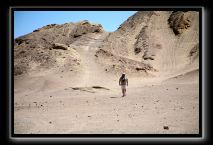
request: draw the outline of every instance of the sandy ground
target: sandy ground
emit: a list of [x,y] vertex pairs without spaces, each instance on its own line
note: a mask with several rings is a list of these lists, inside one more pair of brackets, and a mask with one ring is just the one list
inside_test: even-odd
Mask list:
[[[15,133],[59,133],[107,133],[179,133],[194,133],[198,133],[199,121],[199,107],[198,85],[193,83],[183,84],[164,84],[152,85],[152,83],[143,85],[136,82],[132,82],[130,78],[130,85],[128,88],[126,97],[121,97],[121,92],[119,87],[109,87],[110,90],[100,90],[94,89],[87,91],[71,90],[72,86],[54,91],[42,92],[43,91],[35,92],[26,91],[15,96]],[[168,126],[170,130],[165,130],[163,126]]]
[[[118,84],[119,76],[115,76],[105,73],[100,70],[98,65],[95,61],[94,56],[96,48],[93,49],[87,46],[83,46],[77,50],[82,57],[83,67],[83,72],[79,74],[73,74],[73,72],[66,72],[60,73],[46,72],[36,73],[25,76],[21,76],[15,77],[14,96],[14,128],[15,134],[82,134],[86,133],[103,134],[130,134],[195,134],[199,133],[199,91],[198,72],[195,72],[167,79],[162,77],[150,78],[139,78],[129,77],[129,84],[126,97],[122,97],[121,90]],[[92,88],[95,86],[99,86],[104,88]]]

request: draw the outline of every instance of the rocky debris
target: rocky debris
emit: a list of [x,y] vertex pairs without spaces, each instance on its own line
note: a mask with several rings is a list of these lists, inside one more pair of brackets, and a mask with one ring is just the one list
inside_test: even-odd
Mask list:
[[190,57],[196,55],[198,55],[199,51],[199,44],[196,44],[191,50],[189,53],[189,55]]
[[136,67],[136,70],[139,71],[141,70],[146,71],[145,68],[140,68]]
[[141,48],[137,47],[134,49],[134,50],[136,54],[140,53],[141,52]]
[[28,67],[26,65],[22,64],[18,65],[15,65],[14,68],[14,74],[15,76],[20,75],[24,73],[27,73]]
[[169,127],[168,126],[164,126],[162,127],[166,130],[169,130]]
[[188,56],[190,60],[190,63],[192,63],[196,61],[198,62],[199,60],[199,43],[195,45],[190,51]]
[[48,25],[47,25],[41,28],[35,30],[32,32],[39,32],[41,30],[48,29],[52,28],[58,24],[50,24]]
[[34,32],[38,32],[40,30],[38,29],[34,30],[32,31]]
[[79,21],[79,26],[74,29],[73,31],[74,33],[73,32],[73,37],[76,38],[89,33],[100,33],[104,32],[103,29],[102,25],[91,24],[89,21],[85,20],[80,22]]
[[154,60],[154,58],[150,56],[144,55],[143,58],[145,60],[149,60],[147,59]]
[[67,46],[63,44],[58,43],[54,43],[53,45],[53,49],[57,49],[68,50],[68,46]]
[[16,46],[17,45],[21,45],[22,43],[27,42],[27,39],[16,38],[15,41]]
[[184,32],[184,30],[188,29],[191,25],[192,21],[192,14],[190,12],[178,11],[174,11],[170,16],[168,20],[168,22],[170,26],[171,29],[172,27],[174,34],[175,32],[175,36],[176,35],[180,34]]
[[113,56],[113,54],[112,53],[108,51],[103,49],[99,49],[96,53],[95,56],[98,57],[99,55],[103,55],[107,57]]

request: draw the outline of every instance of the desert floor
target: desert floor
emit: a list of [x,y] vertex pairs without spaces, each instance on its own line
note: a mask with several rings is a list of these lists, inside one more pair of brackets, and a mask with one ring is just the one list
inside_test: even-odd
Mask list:
[[[42,91],[42,88],[51,86],[54,82],[44,80],[44,86],[41,85],[41,90],[31,90],[30,86],[23,90],[16,88],[15,93],[14,108],[15,114],[15,133],[31,133],[35,134],[42,133],[64,134],[93,133],[135,133],[139,134],[160,133],[172,133],[183,134],[198,133],[199,129],[199,91],[198,83],[171,83],[173,82],[156,84],[154,83],[145,83],[129,79],[129,84],[126,97],[121,97],[121,90],[119,86],[103,86],[109,89],[82,88],[79,90],[73,90],[71,85],[60,89],[52,89],[48,91]],[[169,126],[168,130],[163,129],[164,126]],[[111,83],[118,85],[117,81]]]

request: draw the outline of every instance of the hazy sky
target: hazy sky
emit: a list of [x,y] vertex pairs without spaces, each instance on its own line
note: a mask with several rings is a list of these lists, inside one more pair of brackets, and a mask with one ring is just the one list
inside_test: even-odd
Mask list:
[[83,20],[88,20],[91,22],[102,24],[102,27],[103,25],[105,31],[112,32],[116,30],[119,26],[121,24],[129,17],[135,13],[137,12],[135,11],[15,11],[14,14],[14,38],[30,33],[34,30],[42,27],[48,24],[62,24],[72,22],[77,22]]

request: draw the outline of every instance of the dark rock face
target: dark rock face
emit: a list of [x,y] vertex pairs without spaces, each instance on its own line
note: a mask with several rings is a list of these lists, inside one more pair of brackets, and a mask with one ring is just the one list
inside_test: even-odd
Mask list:
[[191,16],[190,12],[176,11],[174,12],[170,15],[170,16],[168,20],[168,22],[170,26],[173,30],[173,31],[175,34],[176,35],[180,34],[184,32],[184,30],[188,29],[191,25],[192,21],[192,14]]

